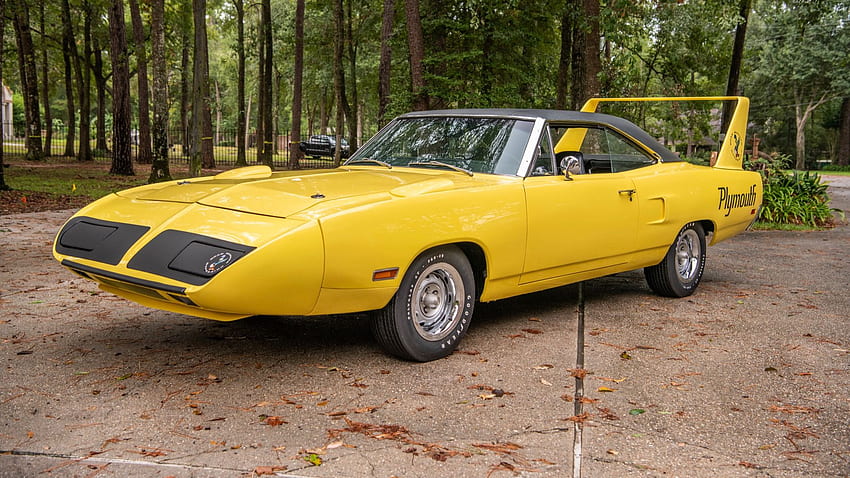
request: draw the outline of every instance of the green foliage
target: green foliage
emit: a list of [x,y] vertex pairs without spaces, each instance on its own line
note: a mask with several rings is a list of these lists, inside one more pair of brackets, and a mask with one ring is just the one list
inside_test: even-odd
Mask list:
[[829,197],[827,193],[827,184],[822,183],[817,173],[796,171],[787,172],[782,169],[790,160],[786,155],[770,160],[759,159],[758,164],[763,178],[764,188],[763,206],[759,220],[767,223],[803,225],[817,228],[833,226],[833,209],[829,207]]
[[843,165],[831,164],[825,166],[821,169],[822,171],[837,172],[850,172],[850,165]]

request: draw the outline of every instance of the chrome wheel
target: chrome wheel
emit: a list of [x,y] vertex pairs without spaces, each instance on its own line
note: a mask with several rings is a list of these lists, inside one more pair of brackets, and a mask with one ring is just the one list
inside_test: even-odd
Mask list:
[[662,260],[658,264],[644,268],[645,277],[651,289],[660,295],[668,297],[685,297],[691,295],[696,289],[700,282],[705,266],[706,249],[705,232],[702,224],[698,222],[692,222],[687,224],[681,229]]
[[410,312],[416,332],[423,338],[429,341],[440,341],[453,331],[461,316],[460,305],[465,296],[464,284],[460,274],[453,266],[447,263],[436,263],[425,268],[416,281],[410,300]]
[[418,256],[411,264],[401,281],[397,292],[386,306],[372,314],[371,327],[374,336],[386,351],[401,358],[423,362],[434,360],[450,355],[469,328],[474,310],[476,285],[473,270],[467,257],[459,247],[451,245],[432,249]]
[[676,268],[680,282],[684,284],[691,282],[699,270],[701,261],[702,254],[701,241],[695,230],[691,229],[687,229],[680,234],[676,246]]

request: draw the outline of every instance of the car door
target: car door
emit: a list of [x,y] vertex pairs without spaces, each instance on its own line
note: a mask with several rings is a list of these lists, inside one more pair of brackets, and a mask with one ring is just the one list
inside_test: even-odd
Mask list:
[[[638,214],[635,185],[629,173],[616,172],[617,157],[612,150],[611,132],[601,127],[553,127],[541,139],[537,162],[524,182],[527,208],[527,245],[523,273],[519,282],[528,283],[595,271],[594,276],[627,269],[636,241]],[[546,169],[561,172],[558,164],[545,168],[552,143],[549,137],[563,138],[565,134],[571,136],[572,147],[584,157],[580,170],[568,179],[562,174],[545,174]],[[563,150],[564,143],[559,143],[559,149]]]

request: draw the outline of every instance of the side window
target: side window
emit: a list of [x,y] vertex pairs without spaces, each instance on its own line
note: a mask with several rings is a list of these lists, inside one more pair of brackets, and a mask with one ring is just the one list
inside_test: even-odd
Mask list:
[[585,164],[585,169],[588,174],[608,173],[612,172],[608,140],[605,130],[598,128],[587,128],[585,136],[580,151],[583,155]]
[[616,132],[608,130],[607,133],[612,172],[628,171],[653,164],[655,161],[644,152],[640,150],[630,142]]
[[556,170],[554,166],[554,158],[553,151],[549,135],[544,131],[537,149],[537,156],[531,171],[531,176],[541,176],[554,175]]
[[615,131],[599,126],[576,125],[551,126],[552,137],[557,138],[556,147],[559,153],[567,151],[577,151],[583,154],[583,174],[589,174],[613,173],[632,170],[656,163],[654,159],[627,139]]

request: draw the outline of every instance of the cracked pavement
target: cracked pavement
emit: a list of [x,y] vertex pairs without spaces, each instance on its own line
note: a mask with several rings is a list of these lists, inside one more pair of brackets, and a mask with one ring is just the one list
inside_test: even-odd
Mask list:
[[[366,317],[256,317],[226,324],[145,308],[112,296],[60,267],[49,253],[53,236],[71,211],[0,216],[0,360],[0,476],[160,476],[197,477],[266,476],[403,477],[568,476],[572,474],[576,338],[577,285],[478,306],[472,326],[459,351],[448,358],[425,364],[403,362],[384,355],[370,337]],[[585,362],[582,467],[585,476],[850,476],[850,311],[850,225],[822,232],[749,232],[709,249],[705,276],[695,296],[668,300],[651,294],[639,271],[586,282]],[[830,177],[833,205],[850,211],[850,178]]]

